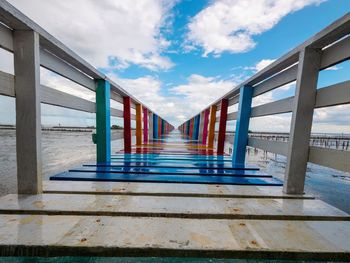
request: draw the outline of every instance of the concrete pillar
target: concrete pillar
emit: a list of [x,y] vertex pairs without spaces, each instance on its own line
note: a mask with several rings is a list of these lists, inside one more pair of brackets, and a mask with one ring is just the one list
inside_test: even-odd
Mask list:
[[194,126],[193,139],[198,141],[199,135],[200,118],[200,115],[198,115],[194,117]]
[[153,129],[154,125],[153,121],[154,117],[153,119],[153,114],[150,110],[149,112],[149,140],[153,140],[154,136],[154,132]]
[[203,127],[203,131],[202,144],[205,145],[206,145],[207,141],[208,133],[208,125],[209,119],[210,109],[206,109],[204,112],[204,118]]
[[131,153],[131,141],[132,137],[131,130],[131,101],[130,97],[123,97],[123,110],[124,130],[124,149],[125,153]]
[[108,81],[101,79],[97,80],[96,97],[96,136],[97,140],[96,145],[97,163],[106,163],[110,162],[111,154],[111,136],[110,113],[110,84]]
[[245,158],[246,148],[248,141],[248,135],[249,125],[251,110],[252,97],[253,93],[253,88],[249,86],[245,86],[240,88],[239,101],[239,109],[238,109],[236,125],[234,141],[234,146],[232,158],[233,165],[240,166],[244,166],[245,162]]
[[42,174],[41,139],[41,119],[40,96],[40,68],[39,45],[39,36],[35,31],[14,31],[13,35],[14,49],[15,90],[16,94],[16,137],[17,171],[18,194],[38,194],[42,192]]
[[140,104],[136,104],[136,145],[140,146],[142,143],[142,105]]
[[147,143],[148,141],[149,136],[148,133],[149,128],[148,125],[148,109],[144,107],[143,110],[143,139],[144,143]]
[[208,147],[209,149],[213,149],[214,147],[215,131],[216,115],[217,107],[216,105],[212,105],[210,109],[210,121],[209,125],[208,142]]
[[221,100],[220,115],[219,128],[218,137],[217,154],[221,154],[220,155],[224,153],[224,148],[226,133],[227,114],[228,108],[228,101],[227,99],[223,99]]
[[153,114],[153,137],[154,139],[158,139],[158,116],[155,114]]
[[204,119],[205,111],[204,111],[200,113],[200,118],[199,131],[198,140],[201,144],[203,140],[203,135]]
[[317,84],[321,59],[321,51],[309,48],[307,48],[300,52],[296,87],[290,133],[286,170],[285,169],[284,192],[290,194],[303,194],[309,150],[309,145],[316,94]]

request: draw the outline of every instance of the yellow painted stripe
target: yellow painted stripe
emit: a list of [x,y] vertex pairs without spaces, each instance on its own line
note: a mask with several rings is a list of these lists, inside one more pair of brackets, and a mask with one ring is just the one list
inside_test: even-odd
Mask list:
[[213,148],[214,146],[215,129],[216,115],[217,107],[216,105],[212,105],[210,109],[210,121],[209,126],[208,143],[208,148]]

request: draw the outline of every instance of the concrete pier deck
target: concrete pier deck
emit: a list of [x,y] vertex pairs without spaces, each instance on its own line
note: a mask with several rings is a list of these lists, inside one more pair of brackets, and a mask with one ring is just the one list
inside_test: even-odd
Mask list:
[[[350,215],[308,195],[290,195],[283,193],[281,185],[241,185],[231,184],[173,183],[143,182],[71,181],[52,180],[44,182],[44,193],[39,195],[8,195],[0,199],[0,256],[134,256],[232,258],[312,260],[348,260],[350,256]],[[143,155],[144,162],[127,163],[136,169],[140,169],[149,161],[156,163],[161,172],[164,165],[160,152],[155,157]],[[183,156],[173,158],[179,166],[191,163],[195,167],[208,168],[208,162],[197,163],[196,159],[209,157],[195,157],[191,154],[182,163]],[[162,149],[167,151],[164,158],[171,158],[169,153],[174,145],[167,145],[165,139]],[[229,163],[225,163],[226,168],[221,167],[222,162],[214,162],[221,168],[213,167],[210,160],[210,169],[226,169]],[[189,144],[194,148],[193,143],[183,142],[183,149]],[[134,172],[127,176],[145,176]],[[118,158],[131,157],[123,154],[117,154]],[[130,166],[120,167],[128,171]],[[188,176],[187,172],[180,176]]]

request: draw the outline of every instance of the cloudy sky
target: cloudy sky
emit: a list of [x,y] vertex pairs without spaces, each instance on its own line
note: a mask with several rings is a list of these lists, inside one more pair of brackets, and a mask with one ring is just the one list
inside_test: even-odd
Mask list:
[[[317,32],[350,10],[350,0],[158,0],[139,0],[135,1],[115,0],[8,0],[15,6],[85,59],[173,124],[178,125],[205,107],[244,80]],[[349,106],[339,106],[328,109],[320,109],[315,112],[313,130],[317,132],[350,132]],[[55,107],[44,105],[42,123],[48,125],[85,125],[93,123],[93,116]],[[81,96],[88,99],[93,99],[93,94],[86,92],[80,87],[43,69],[41,75],[43,84]],[[270,117],[254,118],[250,128],[257,130],[289,131],[290,113]],[[320,73],[319,88],[341,81],[348,80],[349,63],[346,62]],[[255,105],[294,95],[294,85],[292,84],[253,99]],[[0,107],[0,123],[11,123],[14,119],[14,106],[13,99],[0,96],[0,103],[6,107]],[[11,55],[0,51],[0,70],[12,72]],[[230,123],[229,128],[234,127],[234,123]]]

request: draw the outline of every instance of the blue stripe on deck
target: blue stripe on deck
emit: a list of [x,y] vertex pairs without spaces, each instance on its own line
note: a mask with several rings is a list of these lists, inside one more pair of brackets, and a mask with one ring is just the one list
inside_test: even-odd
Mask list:
[[82,181],[104,181],[127,182],[169,183],[178,183],[201,184],[217,184],[240,185],[258,185],[277,186],[281,186],[282,182],[274,178],[249,178],[245,177],[223,176],[207,176],[187,175],[183,176],[175,175],[167,175],[165,174],[161,175],[141,174],[143,175],[127,174],[101,173],[86,172],[66,172],[50,177],[50,180],[59,180]]
[[178,168],[157,168],[135,167],[79,167],[81,168],[73,169],[69,170],[69,172],[87,172],[110,173],[114,173],[137,174],[156,174],[179,175],[200,175],[204,176],[213,175],[229,176],[248,177],[272,177],[272,176],[262,172],[254,170],[237,170],[219,169],[221,168],[215,169],[195,169],[189,170]]
[[168,162],[159,162],[145,161],[129,162],[125,162],[114,162],[110,164],[85,164],[82,166],[91,167],[137,167],[158,168],[156,167],[163,168],[171,168],[194,169],[217,169],[240,170],[244,169],[245,170],[260,170],[257,166],[250,165],[240,166],[234,166],[230,163],[221,163],[221,164],[201,162],[184,163],[176,164],[172,164]]
[[202,149],[196,149],[194,144],[186,144],[188,140],[181,139],[181,135],[175,132],[173,136],[162,136],[162,139],[157,140],[158,144],[153,146],[150,144],[133,149],[133,153],[117,153],[111,156],[111,162],[105,163],[87,164],[72,170],[50,177],[50,180],[85,181],[101,181],[159,183],[177,183],[200,184],[252,185],[282,186],[281,181],[262,171],[256,166],[243,164],[241,165],[233,165],[231,157],[227,156],[217,155],[214,150]]

